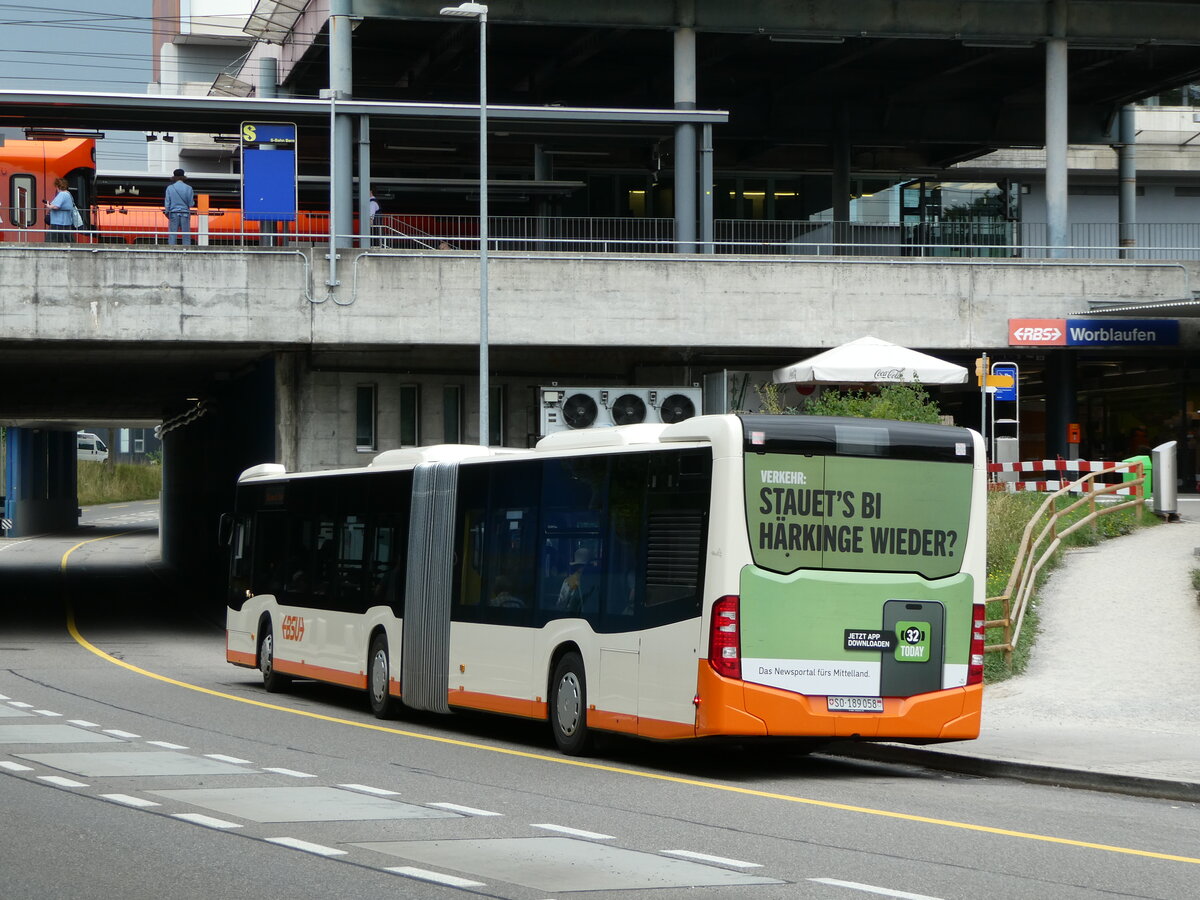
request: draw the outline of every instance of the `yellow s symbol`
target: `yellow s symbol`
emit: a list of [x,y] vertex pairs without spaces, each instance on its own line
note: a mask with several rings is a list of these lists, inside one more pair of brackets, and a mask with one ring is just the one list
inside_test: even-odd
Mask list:
[[242,140],[245,142],[256,142],[256,126],[253,124],[244,124],[242,131]]

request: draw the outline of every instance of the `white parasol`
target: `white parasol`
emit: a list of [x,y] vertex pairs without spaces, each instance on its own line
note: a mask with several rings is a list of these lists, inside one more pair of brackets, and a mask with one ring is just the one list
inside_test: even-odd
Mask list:
[[836,347],[789,366],[773,370],[773,381],[778,384],[797,383],[845,384],[919,382],[925,385],[965,383],[968,378],[968,370],[964,367],[871,336],[867,336]]

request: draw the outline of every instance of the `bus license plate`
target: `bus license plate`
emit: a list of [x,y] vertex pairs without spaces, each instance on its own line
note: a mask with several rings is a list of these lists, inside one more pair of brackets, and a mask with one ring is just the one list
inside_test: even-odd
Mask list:
[[832,712],[883,712],[883,699],[879,697],[829,696],[827,700],[827,711]]

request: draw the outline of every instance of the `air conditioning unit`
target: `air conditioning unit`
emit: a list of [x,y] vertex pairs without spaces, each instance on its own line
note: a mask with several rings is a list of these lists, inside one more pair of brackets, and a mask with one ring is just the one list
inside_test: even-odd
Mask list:
[[601,387],[566,387],[552,386],[538,388],[540,415],[539,428],[542,436],[562,431],[645,423],[674,423],[697,415],[702,409],[702,389],[698,386],[631,387],[627,386]]

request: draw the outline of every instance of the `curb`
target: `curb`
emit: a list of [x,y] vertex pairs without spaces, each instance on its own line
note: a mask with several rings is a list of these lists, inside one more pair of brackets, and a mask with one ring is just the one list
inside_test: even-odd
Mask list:
[[881,762],[913,765],[926,768],[978,776],[1010,778],[1031,783],[1141,797],[1200,803],[1200,783],[1154,778],[980,757],[919,747],[853,742],[841,742],[824,746],[817,752],[827,755]]

